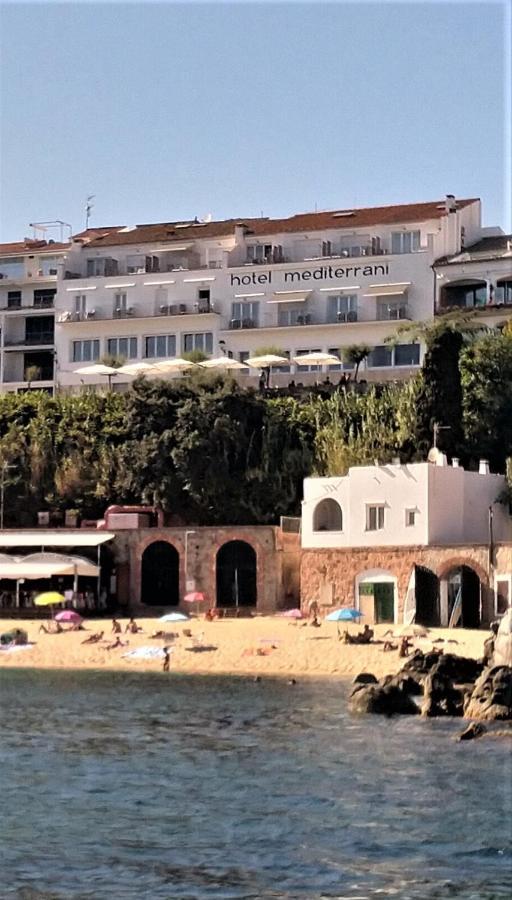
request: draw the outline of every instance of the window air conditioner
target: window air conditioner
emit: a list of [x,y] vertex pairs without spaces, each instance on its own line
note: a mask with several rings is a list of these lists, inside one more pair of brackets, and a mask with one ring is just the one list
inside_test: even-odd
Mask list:
[[160,313],[161,315],[165,315],[169,314],[170,309],[169,305],[163,304],[159,306]]

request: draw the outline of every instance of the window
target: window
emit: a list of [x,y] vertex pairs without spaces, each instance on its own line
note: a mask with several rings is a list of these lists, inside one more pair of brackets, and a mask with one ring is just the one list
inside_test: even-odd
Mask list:
[[336,500],[329,498],[319,501],[314,510],[313,517],[313,532],[326,531],[342,532],[343,528],[343,521],[342,508]]
[[41,257],[38,261],[38,274],[41,276],[52,276],[57,275],[58,268],[57,270],[59,259],[56,257]]
[[137,274],[146,272],[146,256],[139,254],[135,254],[133,255],[128,255],[126,259],[126,270],[127,274]]
[[408,344],[397,344],[394,348],[394,366],[416,366],[420,364],[420,345],[417,343],[410,343]]
[[190,352],[194,350],[199,350],[205,353],[212,353],[213,349],[213,337],[212,333],[197,333],[193,334],[185,334],[183,337],[183,352]]
[[16,258],[4,259],[0,260],[0,278],[11,279],[24,277],[24,261]]
[[407,318],[408,309],[405,301],[390,301],[382,299],[377,299],[377,320],[381,321],[392,320],[398,320]]
[[114,312],[115,315],[121,315],[127,312],[127,295],[125,291],[121,293],[115,293],[113,302]]
[[75,295],[74,300],[74,311],[80,318],[85,317],[87,303],[87,299],[85,293],[80,295]]
[[381,504],[377,505],[366,505],[366,531],[373,531],[382,530],[384,527],[384,505]]
[[108,339],[107,345],[108,353],[113,356],[120,357],[127,359],[133,359],[137,358],[137,337],[131,337],[129,338],[118,338]]
[[39,316],[35,317],[26,318],[25,323],[25,342],[32,344],[44,344],[53,343],[54,337],[54,316]]
[[22,300],[22,291],[9,291],[7,295],[7,309],[17,309],[21,308]]
[[508,280],[503,280],[497,283],[494,295],[494,302],[497,304],[512,305],[512,277]]
[[310,315],[304,312],[303,306],[291,306],[286,304],[284,308],[278,308],[278,326],[290,326],[310,324]]
[[385,345],[378,345],[372,350],[367,359],[367,368],[378,368],[392,366],[393,364],[393,350]]
[[257,245],[249,245],[247,248],[247,261],[258,264],[267,263],[275,263],[283,261],[283,249],[281,245],[274,246],[270,244],[266,245],[259,244]]
[[[272,371],[276,373],[290,373],[290,365],[284,364],[280,366],[273,366]],[[288,349],[279,354],[286,357],[290,360],[291,353]]]
[[118,274],[118,262],[116,259],[108,258],[95,258],[87,260],[87,277],[102,276],[112,276]]
[[170,335],[156,335],[145,338],[145,345],[144,356],[147,358],[172,358],[176,356],[176,336],[172,334]]
[[393,254],[408,253],[416,251],[420,249],[420,230],[415,231],[408,231],[392,233],[392,246],[391,251]]
[[36,308],[51,308],[53,307],[56,289],[40,289],[34,290],[33,297],[33,306]]
[[357,322],[357,295],[329,295],[327,299],[327,320],[329,323],[344,322]]
[[72,341],[72,362],[91,362],[99,359],[100,346],[100,342],[98,339],[88,340]]
[[415,526],[416,522],[416,509],[406,509],[405,514],[405,521],[406,527],[411,527]]
[[235,321],[240,323],[239,327],[257,327],[259,323],[259,307],[260,305],[258,301],[247,301],[245,302],[233,302],[231,311],[232,315],[232,325]]

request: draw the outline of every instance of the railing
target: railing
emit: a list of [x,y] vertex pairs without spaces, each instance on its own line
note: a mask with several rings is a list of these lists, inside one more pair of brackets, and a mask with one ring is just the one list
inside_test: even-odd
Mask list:
[[220,315],[213,305],[213,303],[204,302],[167,304],[163,304],[155,310],[140,308],[136,306],[131,306],[124,308],[117,308],[111,311],[95,308],[80,312],[67,310],[60,313],[58,319],[59,324],[73,323],[98,320],[165,317],[200,315],[211,314]]
[[53,344],[54,340],[54,332],[43,332],[37,335],[25,336],[24,338],[5,340],[4,345],[5,347],[12,346],[34,346],[48,344]]
[[31,311],[45,309],[53,309],[54,305],[53,300],[49,301],[46,301],[29,304],[18,303],[16,304],[11,302],[10,304],[0,307],[0,312],[8,312],[12,311],[16,312],[23,311]]
[[393,321],[406,320],[411,318],[408,305],[403,303],[402,305],[394,307],[391,306],[387,309],[377,309],[377,321]]

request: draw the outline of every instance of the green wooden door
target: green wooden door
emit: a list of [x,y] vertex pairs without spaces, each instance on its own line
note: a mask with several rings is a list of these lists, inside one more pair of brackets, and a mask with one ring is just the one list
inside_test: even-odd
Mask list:
[[394,586],[392,583],[376,582],[374,586],[375,623],[394,623]]

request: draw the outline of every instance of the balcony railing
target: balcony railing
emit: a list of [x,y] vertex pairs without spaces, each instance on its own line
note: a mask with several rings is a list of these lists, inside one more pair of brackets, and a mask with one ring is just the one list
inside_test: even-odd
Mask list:
[[212,314],[218,314],[212,303],[201,301],[203,302],[187,303],[164,304],[155,309],[147,309],[135,305],[124,308],[120,307],[110,311],[96,308],[80,312],[67,310],[60,313],[58,319],[59,324],[83,322],[99,320],[145,318],[199,315]]
[[19,302],[20,303],[9,303],[0,307],[0,312],[8,312],[12,311],[16,312],[23,311],[30,311],[46,309],[53,309],[54,305],[53,299],[51,300],[39,301],[31,304]]
[[25,346],[33,346],[49,344],[53,344],[54,340],[54,332],[41,332],[40,334],[27,336],[16,339],[9,339],[4,341],[4,347]]
[[377,311],[377,321],[390,321],[407,320],[411,318],[408,305],[406,304],[401,304],[396,306],[390,306],[387,308],[379,308]]

